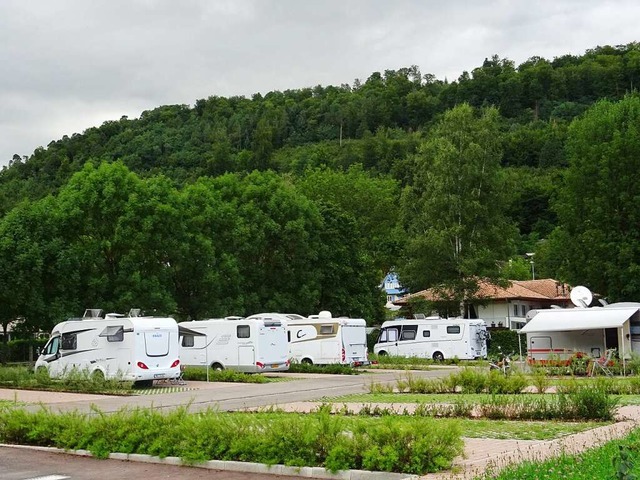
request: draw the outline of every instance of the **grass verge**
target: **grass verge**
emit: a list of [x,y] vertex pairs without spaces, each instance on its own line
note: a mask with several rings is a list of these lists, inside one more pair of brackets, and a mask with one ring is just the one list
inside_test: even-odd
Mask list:
[[611,441],[600,447],[594,448],[577,455],[564,455],[544,461],[529,461],[503,469],[499,473],[495,473],[490,470],[475,480],[578,480],[613,479],[630,480],[640,478],[640,429],[636,429],[623,439]]

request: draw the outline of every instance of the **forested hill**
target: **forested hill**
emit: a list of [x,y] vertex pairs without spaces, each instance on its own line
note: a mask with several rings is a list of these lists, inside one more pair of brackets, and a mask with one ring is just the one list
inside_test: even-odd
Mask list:
[[[636,90],[640,80],[640,43],[596,48],[580,56],[566,55],[550,60],[534,56],[520,66],[495,56],[453,82],[422,74],[417,67],[373,73],[366,81],[241,97],[200,99],[191,107],[184,105],[163,106],[142,113],[139,119],[120,119],[50,143],[27,158],[16,155],[0,176],[0,322],[16,318],[35,319],[65,313],[74,315],[91,306],[121,311],[132,306],[192,317],[254,313],[263,309],[311,313],[324,307],[355,316],[380,315],[378,281],[393,266],[412,290],[443,284],[466,298],[474,292],[467,278],[490,277],[529,278],[532,273],[524,252],[535,252],[537,274],[586,285],[613,299],[640,300],[640,282],[629,281],[640,262],[640,233],[634,230],[640,151],[633,128],[640,120]],[[584,225],[598,225],[606,215],[607,232]],[[615,253],[610,246],[622,244],[624,251]],[[624,198],[606,198],[622,191]]]
[[144,174],[162,173],[180,182],[189,181],[204,175],[214,176],[226,172],[273,169],[277,171],[301,171],[308,166],[326,165],[340,169],[356,163],[405,181],[406,172],[403,160],[412,153],[435,120],[445,111],[463,102],[475,107],[497,106],[503,119],[503,165],[539,167],[565,166],[563,147],[566,124],[599,99],[618,99],[640,85],[640,46],[635,43],[629,45],[597,47],[580,56],[566,55],[550,60],[534,56],[517,67],[512,61],[494,56],[469,73],[464,71],[457,81],[448,82],[420,72],[417,67],[374,73],[365,81],[349,85],[308,88],[243,97],[212,97],[195,101],[194,108],[184,105],[164,106],[142,113],[138,120],[123,118],[50,143],[46,148],[40,148],[25,162],[16,154],[11,166],[0,174],[0,203],[5,211],[21,198],[43,195],[59,187],[87,161],[122,160],[129,169]]

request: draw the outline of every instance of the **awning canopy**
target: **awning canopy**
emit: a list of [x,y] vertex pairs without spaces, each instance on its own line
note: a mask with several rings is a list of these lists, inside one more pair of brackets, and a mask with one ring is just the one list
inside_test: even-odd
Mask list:
[[531,333],[561,331],[574,331],[613,328],[619,328],[623,326],[625,322],[640,310],[639,307],[619,308],[593,307],[591,308],[553,309],[545,310],[540,310],[518,333]]
[[206,336],[206,334],[201,332],[197,331],[178,325],[179,335],[180,336],[190,335],[191,336]]

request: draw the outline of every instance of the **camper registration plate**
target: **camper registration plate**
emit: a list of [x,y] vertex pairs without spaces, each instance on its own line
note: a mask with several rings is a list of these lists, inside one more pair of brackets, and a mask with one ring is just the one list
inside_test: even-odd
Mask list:
[[280,366],[277,364],[272,364],[272,366],[271,364],[272,368],[277,368]]
[[163,374],[154,374],[154,378],[163,378],[166,376]]

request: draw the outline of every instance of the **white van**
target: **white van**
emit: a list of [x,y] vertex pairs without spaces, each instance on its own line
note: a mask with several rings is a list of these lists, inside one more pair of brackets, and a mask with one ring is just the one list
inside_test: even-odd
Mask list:
[[438,317],[428,317],[421,319],[399,319],[383,322],[378,340],[374,347],[374,354],[383,355],[429,358],[438,361],[451,358],[468,359],[486,358],[488,333],[484,321],[479,319],[463,319],[459,318],[445,319]]
[[157,379],[177,379],[180,375],[180,363],[178,353],[178,327],[174,318],[138,317],[139,310],[131,310],[128,316],[117,314],[108,314],[103,317],[101,310],[91,309],[85,311],[83,318],[70,320],[59,323],[53,329],[49,340],[41,352],[35,364],[35,370],[46,368],[52,378],[58,378],[73,370],[86,371],[91,375],[101,375],[108,379],[118,379],[135,382],[138,386],[149,386]]
[[180,357],[183,364],[190,366],[209,366],[216,370],[229,369],[250,373],[289,370],[289,361],[286,326],[279,320],[255,318],[227,317],[225,318],[183,322],[179,323],[180,331]]
[[264,318],[280,318],[286,323],[289,346],[289,354],[292,361],[301,363],[325,365],[330,364],[339,364],[356,366],[369,365],[367,350],[366,323],[364,319],[355,319],[343,317],[333,318],[330,312],[324,310],[318,315],[314,315],[307,318],[294,314],[258,314]]

